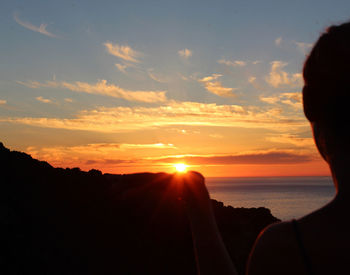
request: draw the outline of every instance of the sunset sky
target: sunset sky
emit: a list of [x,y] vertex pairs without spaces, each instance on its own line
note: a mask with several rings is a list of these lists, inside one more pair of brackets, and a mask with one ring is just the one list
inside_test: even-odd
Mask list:
[[0,18],[0,139],[9,149],[22,151],[58,167],[79,167],[84,170],[95,168],[104,172],[119,173],[174,171],[173,163],[183,162],[206,176],[270,176],[329,175],[328,168],[318,155],[314,145],[309,125],[303,114],[301,100],[302,77],[301,72],[304,59],[316,39],[327,26],[350,20],[350,1],[260,1],[141,1],[1,1]]

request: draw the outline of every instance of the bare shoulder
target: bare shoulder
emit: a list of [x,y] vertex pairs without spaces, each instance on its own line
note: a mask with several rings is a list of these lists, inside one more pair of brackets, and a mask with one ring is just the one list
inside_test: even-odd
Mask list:
[[298,248],[292,222],[282,222],[280,223],[272,224],[263,230],[259,235],[255,243],[248,261],[247,274],[251,275],[266,274],[303,274],[303,265],[302,260],[299,254]]

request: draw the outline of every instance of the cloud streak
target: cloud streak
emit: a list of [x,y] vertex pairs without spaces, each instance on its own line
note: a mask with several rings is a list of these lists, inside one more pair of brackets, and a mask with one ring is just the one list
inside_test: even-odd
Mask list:
[[292,107],[296,109],[302,110],[302,94],[299,92],[295,92],[293,93],[283,93],[278,95],[267,97],[261,96],[260,99],[262,101],[270,104],[274,104],[281,103]]
[[247,63],[245,61],[237,60],[232,61],[224,59],[221,59],[217,61],[219,64],[223,64],[228,66],[237,67],[237,66],[241,67],[246,66]]
[[36,96],[36,100],[37,100],[43,103],[53,103],[52,100],[44,98],[41,96],[37,97]]
[[176,148],[173,144],[167,143],[169,144],[160,143],[156,143],[154,144],[121,144],[120,147],[122,149],[167,149],[171,148],[172,149],[176,149]]
[[187,59],[192,56],[192,51],[186,48],[182,50],[177,51],[179,52],[178,53],[179,56],[184,58]]
[[118,69],[120,71],[124,73],[126,73],[126,69],[128,66],[124,64],[122,64],[116,63],[115,65]]
[[100,80],[96,83],[92,84],[86,82],[82,82],[78,81],[70,83],[71,82],[64,82],[48,81],[43,83],[35,81],[26,81],[28,82],[16,81],[20,84],[32,88],[39,88],[43,87],[50,88],[62,88],[70,90],[75,92],[79,92],[91,94],[108,96],[117,98],[121,98],[130,101],[135,101],[151,103],[156,102],[165,102],[167,99],[164,91],[135,91],[124,89],[116,85],[112,84],[108,84],[106,80]]
[[223,87],[221,82],[217,80],[217,79],[221,77],[223,75],[217,74],[213,74],[210,76],[208,76],[198,80],[199,82],[203,84],[207,91],[221,97],[233,97],[237,96],[232,92],[238,89],[237,88],[233,88]]
[[101,156],[110,156],[120,151],[128,149],[168,149],[170,148],[175,149],[176,147],[172,144],[161,143],[147,144],[140,144],[118,143],[90,143],[92,144],[87,144],[75,146],[62,146],[44,147],[42,148],[30,147],[26,149],[36,154],[40,151],[43,152],[48,151],[52,152],[54,150],[58,152],[64,152],[68,155],[72,153],[77,154],[98,154]]
[[260,128],[271,129],[280,132],[284,131],[289,132],[293,129],[298,129],[301,127],[309,127],[306,119],[300,115],[295,114],[291,114],[284,116],[280,108],[268,108],[264,109],[256,107],[245,107],[237,105],[227,105],[207,104],[195,102],[182,102],[168,101],[163,106],[153,107],[117,107],[111,108],[101,107],[96,109],[81,111],[72,118],[48,118],[44,117],[40,118],[29,117],[13,118],[0,117],[0,121],[4,121],[48,128],[57,128],[75,130],[84,130],[98,132],[108,132],[113,133],[117,132],[134,131],[153,128],[184,125],[199,126],[240,127],[247,128]]
[[131,62],[138,63],[140,62],[138,58],[142,55],[140,52],[133,50],[130,46],[126,45],[124,45],[114,44],[108,41],[103,44],[106,48],[106,51],[110,54],[119,58],[125,61]]
[[136,143],[134,147],[130,144],[99,143],[101,144],[90,144],[75,146],[32,147],[27,147],[26,152],[35,158],[49,161],[53,166],[70,167],[80,167],[84,169],[96,168],[106,170],[124,167],[149,167],[156,166],[168,167],[179,162],[184,162],[188,165],[218,166],[233,165],[284,165],[305,163],[313,161],[315,157],[312,153],[289,150],[273,150],[250,152],[246,152],[238,154],[215,155],[177,155],[148,157],[146,158],[141,155],[130,157],[130,150],[142,150],[149,148],[153,150],[157,147],[162,153],[161,149],[166,149],[168,146],[159,146],[156,144],[140,144],[140,148]]
[[282,42],[282,37],[279,37],[275,39],[275,45],[279,47],[281,46]]
[[270,151],[254,152],[241,154],[231,155],[225,155],[193,156],[194,155],[186,156],[177,156],[161,158],[156,159],[156,161],[167,163],[174,163],[183,162],[189,165],[234,165],[241,164],[254,165],[259,164],[263,165],[276,164],[292,164],[303,163],[308,162],[313,160],[313,157],[311,155],[303,153],[297,153],[291,150],[272,150]]
[[299,42],[295,42],[296,45],[298,50],[302,53],[305,54],[307,54],[312,47],[314,45],[311,43]]
[[[138,152],[144,153],[147,150],[156,150],[160,152],[165,149],[177,149],[173,144],[158,143],[150,144],[104,143],[93,143],[91,144],[87,144],[72,146],[70,146],[35,147],[35,146],[28,147],[26,150],[32,157],[50,162],[52,165],[74,167],[79,166],[84,167],[93,165],[89,168],[97,168],[96,165],[112,165],[129,164],[136,165],[143,162],[147,162],[140,158],[130,157],[130,151],[133,155]],[[103,166],[100,168],[104,169]]]
[[29,22],[22,21],[19,17],[19,15],[16,11],[13,16],[14,19],[17,23],[25,28],[26,28],[35,32],[37,32],[50,37],[56,38],[59,37],[50,32],[46,30],[47,24],[42,23],[39,27],[38,27],[34,25]]
[[266,78],[266,82],[270,85],[275,88],[286,87],[298,87],[302,85],[302,77],[301,73],[296,73],[292,74],[288,73],[282,69],[289,64],[281,61],[274,61],[270,63],[271,65],[271,70],[269,74]]
[[314,142],[313,138],[309,137],[310,138],[303,138],[296,136],[298,135],[286,134],[283,134],[275,136],[269,137],[268,136],[267,140],[278,143],[290,144],[294,145],[298,147],[302,147],[313,148],[314,144]]
[[153,80],[160,83],[165,83],[169,82],[169,78],[164,76],[160,76],[160,75],[155,73],[153,69],[149,69],[148,72],[148,76]]

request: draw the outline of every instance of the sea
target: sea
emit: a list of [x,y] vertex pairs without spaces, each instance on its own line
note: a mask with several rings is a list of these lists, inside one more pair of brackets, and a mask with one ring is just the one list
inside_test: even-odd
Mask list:
[[317,177],[234,177],[216,177],[206,178],[206,184],[211,197],[233,207],[244,207],[248,208],[255,207],[265,207],[270,209],[273,216],[282,220],[288,220],[302,217],[319,208],[325,205],[333,199],[335,195],[335,190],[331,177],[325,176],[319,176]]

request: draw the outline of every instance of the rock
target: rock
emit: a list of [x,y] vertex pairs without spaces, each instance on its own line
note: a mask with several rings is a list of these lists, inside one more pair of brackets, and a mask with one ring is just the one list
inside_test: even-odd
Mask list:
[[[161,173],[148,173],[124,175],[103,174],[95,168],[86,173],[78,168],[68,169],[54,168],[47,163],[33,159],[27,154],[8,150],[0,143],[1,182],[0,187],[0,227],[5,231],[0,235],[2,258],[0,268],[0,274],[180,274],[196,274],[196,268],[189,225],[182,203],[178,199],[176,185],[171,174]],[[270,223],[278,221],[267,208],[234,208],[214,200],[212,202],[218,225],[230,254],[239,269],[239,273],[243,275],[246,260],[253,243],[259,232]]]

